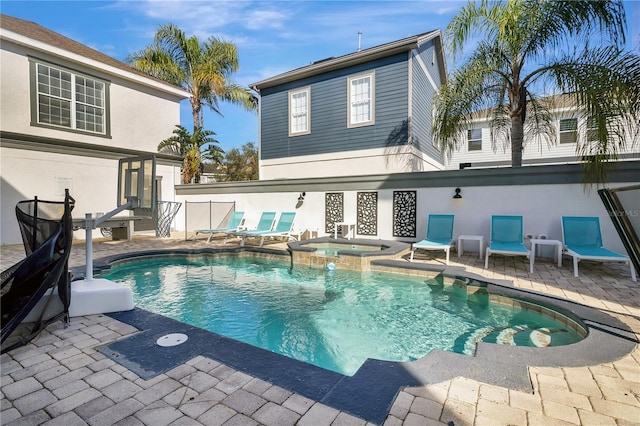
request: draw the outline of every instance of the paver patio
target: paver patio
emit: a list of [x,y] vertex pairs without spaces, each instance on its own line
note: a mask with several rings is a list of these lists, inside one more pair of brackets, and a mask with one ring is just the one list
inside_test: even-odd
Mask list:
[[[145,380],[96,351],[98,347],[137,332],[135,328],[104,315],[71,318],[71,325],[65,328],[61,322],[51,325],[29,344],[1,356],[2,401],[0,422],[4,425],[229,425],[367,425],[365,421],[217,362],[200,356],[150,380]],[[384,425],[502,425],[541,424],[628,425],[640,423],[640,350],[637,346],[632,354],[614,362],[586,367],[567,368],[529,367],[533,394],[481,383],[462,377],[421,387],[400,390]],[[574,278],[568,258],[560,269],[552,261],[537,259],[533,273],[528,272],[529,264],[526,258],[492,256],[487,271],[476,253],[467,252],[460,258],[452,255],[451,263],[490,279],[511,280],[516,287],[561,297],[602,310],[624,322],[640,337],[640,284],[631,282],[628,268],[621,265],[581,262],[579,278]],[[143,250],[212,247],[220,242],[184,241],[180,232],[173,238],[164,240],[137,235],[133,241],[94,241],[94,258]],[[3,246],[0,250],[2,270],[24,257],[22,246]],[[85,264],[84,244],[74,244],[69,266],[81,266]],[[417,262],[443,262],[437,254],[416,255]],[[285,248],[283,243],[268,246]]]

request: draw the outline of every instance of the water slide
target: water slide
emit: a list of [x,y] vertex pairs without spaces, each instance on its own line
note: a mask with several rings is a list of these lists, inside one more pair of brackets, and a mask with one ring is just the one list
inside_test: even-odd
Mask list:
[[66,189],[64,202],[45,201],[37,199],[22,201],[16,205],[16,213],[27,257],[1,273],[1,288],[0,292],[1,308],[1,353],[26,344],[48,325],[60,319],[68,322],[68,310],[70,302],[70,292],[71,279],[68,269],[68,262],[73,236],[73,229],[71,213],[75,202]]

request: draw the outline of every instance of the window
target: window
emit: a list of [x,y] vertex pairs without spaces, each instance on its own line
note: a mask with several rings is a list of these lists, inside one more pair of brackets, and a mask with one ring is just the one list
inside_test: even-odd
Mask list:
[[587,141],[589,142],[593,142],[598,141],[598,128],[596,120],[594,118],[590,118],[586,120],[586,129]]
[[289,136],[296,136],[310,133],[310,88],[308,87],[301,90],[293,91],[289,92]]
[[474,128],[468,130],[468,151],[482,151],[482,128]]
[[72,72],[40,63],[35,63],[36,96],[34,121],[40,124],[67,128],[84,132],[95,133],[103,135],[107,133],[106,114],[106,83],[73,73]]
[[561,144],[570,143],[576,143],[577,139],[577,118],[571,118],[569,119],[562,119],[559,121],[560,133],[560,137],[559,141]]
[[356,127],[370,125],[374,124],[374,101],[375,97],[374,82],[374,73],[356,76],[348,78],[348,127]]

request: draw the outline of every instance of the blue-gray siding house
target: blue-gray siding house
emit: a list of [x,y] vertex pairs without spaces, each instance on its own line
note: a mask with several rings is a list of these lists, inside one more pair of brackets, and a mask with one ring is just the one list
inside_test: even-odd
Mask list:
[[436,30],[342,56],[319,61],[307,66],[287,72],[251,85],[260,95],[260,180],[349,175],[365,175],[443,169],[443,154],[433,145],[431,136],[432,98],[446,77],[440,30]]

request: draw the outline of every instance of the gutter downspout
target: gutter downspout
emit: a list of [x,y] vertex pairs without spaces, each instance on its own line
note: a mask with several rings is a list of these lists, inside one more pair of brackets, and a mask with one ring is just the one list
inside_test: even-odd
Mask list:
[[258,94],[258,151],[258,180],[262,179],[261,155],[261,96],[260,91],[257,86],[253,85],[255,86],[249,87],[253,90]]

